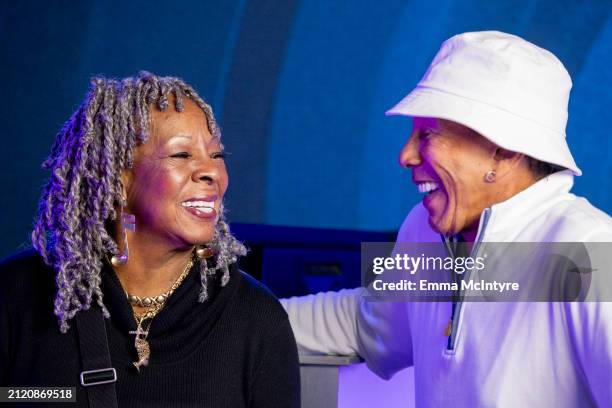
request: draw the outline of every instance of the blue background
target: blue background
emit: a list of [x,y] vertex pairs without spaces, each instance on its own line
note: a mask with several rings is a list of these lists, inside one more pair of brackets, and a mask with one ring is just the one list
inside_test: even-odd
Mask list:
[[610,143],[609,128],[612,99],[612,1],[451,0],[425,1],[387,0],[373,1],[258,0],[192,1],[173,3],[166,1],[129,2],[117,1],[4,1],[0,6],[0,40],[2,89],[0,127],[2,148],[0,210],[1,224],[0,257],[27,243],[41,187],[48,175],[39,170],[57,131],[84,97],[91,75],[130,76],[143,69],[162,75],[178,75],[196,87],[201,95],[211,103],[223,129],[224,144],[232,154],[227,160],[231,179],[227,199],[231,221],[317,227],[388,231],[397,229],[406,213],[419,199],[408,173],[397,166],[397,155],[411,127],[408,118],[386,118],[383,112],[402,98],[420,78],[443,40],[462,31],[493,29],[515,33],[555,53],[565,64],[574,80],[568,128],[568,141],[584,176],[576,179],[575,191],[609,214],[612,209]]

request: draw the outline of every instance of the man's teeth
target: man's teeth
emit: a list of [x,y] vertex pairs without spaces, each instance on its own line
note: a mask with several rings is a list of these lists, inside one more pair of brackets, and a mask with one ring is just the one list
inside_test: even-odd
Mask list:
[[425,182],[423,183],[419,183],[417,186],[419,193],[428,193],[438,189],[438,187],[437,183],[433,182]]
[[187,207],[194,207],[200,209],[214,209],[214,201],[186,201],[181,203],[182,206]]

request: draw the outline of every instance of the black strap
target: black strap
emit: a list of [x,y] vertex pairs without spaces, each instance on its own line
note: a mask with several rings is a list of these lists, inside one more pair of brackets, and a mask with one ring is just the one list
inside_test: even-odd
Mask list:
[[90,408],[114,408],[118,407],[115,387],[115,383],[117,379],[116,370],[112,367],[105,325],[105,320],[99,307],[93,305],[89,310],[78,312],[75,317],[79,341],[82,369],[80,376],[80,383],[87,392]]

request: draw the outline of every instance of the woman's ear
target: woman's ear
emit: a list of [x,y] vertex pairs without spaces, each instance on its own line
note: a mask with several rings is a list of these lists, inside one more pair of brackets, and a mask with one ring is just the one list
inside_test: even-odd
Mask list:
[[[121,176],[122,194],[122,198],[126,201],[128,200],[128,193],[130,190],[133,179],[133,173],[131,169],[126,169],[122,171]],[[122,204],[127,205],[127,203],[125,202]]]

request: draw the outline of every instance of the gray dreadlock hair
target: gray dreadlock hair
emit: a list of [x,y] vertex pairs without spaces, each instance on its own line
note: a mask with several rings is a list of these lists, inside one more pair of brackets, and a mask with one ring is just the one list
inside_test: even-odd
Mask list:
[[[199,106],[205,114],[209,130],[213,136],[221,136],[211,108],[189,85],[176,77],[159,77],[147,72],[140,72],[138,76],[119,80],[96,77],[92,78],[89,92],[85,100],[58,133],[49,157],[43,162],[42,168],[51,171],[50,179],[43,189],[31,242],[47,264],[55,268],[57,291],[53,310],[58,319],[61,332],[65,333],[69,327],[68,323],[79,311],[89,309],[94,298],[106,317],[111,316],[103,302],[103,296],[100,286],[103,263],[107,254],[118,254],[118,247],[108,228],[117,218],[116,208],[122,204],[122,191],[121,172],[133,165],[134,148],[147,142],[150,125],[149,111],[153,106],[162,111],[168,109],[168,98],[173,97],[175,111],[182,112],[184,98],[189,98]],[[212,241],[209,245],[217,253],[215,266],[209,269],[207,261],[200,262],[201,289],[198,301],[203,302],[208,298],[207,284],[208,276],[221,272],[221,285],[225,286],[229,280],[229,266],[246,253],[245,247],[231,235],[222,211]]]

